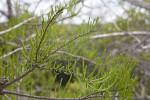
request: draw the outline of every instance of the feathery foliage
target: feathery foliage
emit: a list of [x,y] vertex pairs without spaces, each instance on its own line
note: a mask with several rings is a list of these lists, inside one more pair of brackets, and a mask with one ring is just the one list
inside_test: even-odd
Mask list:
[[[96,51],[90,52],[85,50],[82,54],[87,53],[87,55],[90,60],[84,57],[74,55],[80,54],[78,50],[84,49],[82,45],[87,41],[90,34],[96,32],[101,28],[96,29],[96,26],[98,23],[99,18],[93,20],[92,22],[90,18],[87,24],[83,24],[76,29],[72,30],[77,33],[64,34],[60,29],[64,24],[57,24],[62,17],[63,11],[66,10],[68,15],[72,18],[80,12],[74,12],[77,3],[81,2],[81,0],[71,0],[63,6],[51,6],[51,12],[41,17],[41,28],[35,27],[36,36],[28,41],[30,42],[24,42],[20,43],[23,47],[20,54],[15,54],[6,59],[10,62],[4,65],[3,60],[6,58],[2,56],[0,62],[0,78],[9,77],[9,82],[1,82],[0,87],[0,94],[10,94],[22,96],[31,98],[46,99],[72,98],[75,99],[87,99],[91,98],[100,99],[98,98],[111,100],[113,98],[126,99],[130,99],[135,96],[132,92],[134,87],[137,82],[137,80],[132,73],[132,70],[137,62],[138,61],[132,60],[127,56],[123,57],[122,53],[119,57],[114,58],[110,56],[106,57],[105,54],[105,50],[101,57],[96,59],[95,62],[91,60],[94,55]],[[13,92],[9,92],[9,91],[14,91],[15,87],[21,87],[22,85],[24,89],[19,90],[25,94],[31,94],[29,95],[25,95],[18,93]],[[42,92],[36,93],[32,92],[36,89],[36,86],[46,86],[42,88]],[[26,27],[22,26],[19,32]],[[67,60],[67,63],[63,62],[62,60]],[[16,86],[12,83],[17,83]],[[58,59],[61,59],[60,63]],[[92,66],[88,66],[91,64],[92,62]],[[38,78],[38,81],[34,80]],[[7,91],[3,89],[9,89]],[[37,96],[31,96],[33,95],[39,95]],[[25,35],[23,36],[25,40]],[[43,82],[38,82],[41,80]],[[12,98],[16,97],[10,96]],[[3,52],[0,53],[3,54]]]

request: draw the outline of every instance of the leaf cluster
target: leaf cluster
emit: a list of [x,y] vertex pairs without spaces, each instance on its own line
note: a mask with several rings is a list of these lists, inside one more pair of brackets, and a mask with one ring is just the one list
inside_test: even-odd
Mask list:
[[[99,18],[93,20],[89,19],[88,23],[83,24],[79,27],[73,31],[77,33],[63,33],[59,30],[61,25],[56,24],[62,16],[64,10],[67,10],[68,15],[72,18],[80,12],[74,12],[77,3],[81,2],[81,0],[70,0],[69,4],[66,3],[64,6],[54,6],[56,7],[51,6],[51,11],[45,16],[41,16],[41,28],[35,27],[36,36],[30,39],[27,47],[26,42],[22,41],[22,45],[23,49],[20,54],[22,58],[19,57],[19,55],[14,55],[7,59],[10,63],[3,65],[4,58],[2,57],[0,69],[0,78],[9,77],[10,82],[6,83],[7,84],[0,85],[0,93],[18,95],[27,97],[32,98],[37,98],[41,99],[46,97],[41,96],[51,96],[47,99],[65,98],[69,97],[75,99],[82,99],[97,98],[108,99],[110,100],[116,97],[120,99],[130,99],[134,96],[132,92],[134,87],[137,82],[137,78],[134,78],[134,75],[132,74],[132,70],[137,62],[135,60],[131,60],[128,56],[124,57],[121,54],[119,57],[111,59],[111,56],[106,57],[104,52],[102,56],[94,61],[91,60],[94,55],[96,51],[91,52],[87,52],[89,60],[86,58],[81,56],[77,56],[74,54],[79,54],[77,49],[84,49],[82,45],[87,41],[91,33],[98,31],[96,28]],[[31,95],[24,95],[15,93],[11,93],[4,90],[7,86],[8,90],[14,90],[15,86],[13,83],[18,83],[18,87],[24,86],[25,90],[22,89],[22,92],[25,93],[31,94]],[[65,86],[62,86],[66,77],[60,79],[58,83],[56,81],[61,72],[62,73],[69,76],[66,81]],[[40,92],[33,93],[33,92],[37,86],[42,87],[42,93]],[[58,59],[68,60],[63,66],[63,62],[58,63]],[[87,64],[92,63],[91,69]],[[32,96],[32,94],[38,95],[38,97]],[[34,80],[38,77],[38,81]],[[74,81],[71,80],[75,77]],[[48,85],[48,88],[45,86]],[[8,88],[9,87],[14,87],[12,88]],[[46,92],[45,94],[44,89]]]

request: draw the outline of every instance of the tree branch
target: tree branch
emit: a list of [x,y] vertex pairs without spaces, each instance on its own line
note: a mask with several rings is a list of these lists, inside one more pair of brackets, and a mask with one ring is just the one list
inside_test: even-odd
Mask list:
[[49,55],[44,57],[39,63],[43,60],[47,59],[48,57],[58,51],[66,46],[79,38],[84,36],[90,33],[96,32],[98,30],[92,30],[92,31],[82,34],[76,37],[65,44],[55,50],[50,54]]
[[[4,94],[11,94],[19,96],[27,97],[32,98],[41,99],[54,100],[86,100],[92,98],[103,97],[103,95],[92,95],[90,94],[84,97],[78,98],[54,98],[48,97],[38,96],[34,96],[20,93],[12,92],[4,90],[1,92]],[[109,96],[112,97],[120,97],[118,96]],[[103,91],[102,93],[105,92],[107,91]],[[100,93],[100,92],[99,91],[99,93]]]
[[37,67],[37,65],[34,65],[32,68],[22,75],[10,82],[5,84],[1,87],[3,89],[18,81],[29,74],[30,73],[34,71]]
[[142,1],[136,0],[124,0],[136,6],[138,6],[144,8],[149,11],[150,11],[150,3]]
[[0,36],[1,35],[5,33],[10,32],[10,31],[15,29],[19,27],[32,20],[36,18],[37,17],[32,17],[28,19],[12,27],[6,30],[0,32]]
[[106,34],[94,35],[89,38],[92,39],[100,39],[110,37],[114,36],[112,37],[117,36],[127,36],[132,34],[133,35],[149,35],[150,33],[150,32],[144,31],[135,31],[133,32],[121,32],[115,33],[111,33],[107,34],[109,33]]
[[11,2],[11,0],[7,0],[7,2],[8,14],[7,18],[10,19],[13,15],[12,7]]
[[49,27],[53,21],[54,19],[55,21],[55,19],[59,13],[63,11],[65,9],[63,8],[62,8],[55,13],[57,14],[53,14],[55,15],[51,18],[51,20],[47,22],[47,24],[46,28],[45,28],[42,36],[36,50],[36,61],[37,63],[37,59],[39,48],[40,50],[40,44],[41,46],[43,39],[44,41],[44,37]]
[[4,90],[3,91],[2,93],[7,94],[11,94],[20,96],[32,98],[41,99],[54,100],[79,100],[79,98],[74,99],[76,98],[52,98],[48,97],[36,96],[29,95],[20,93],[12,92]]
[[[3,58],[7,57],[21,50],[23,50],[23,47],[19,48],[18,48],[2,56],[0,56],[0,59]],[[30,46],[28,45],[26,46],[24,47],[26,47]],[[26,49],[28,49],[27,47]]]
[[59,53],[65,54],[76,58],[83,59],[86,61],[87,61],[93,64],[96,64],[96,62],[90,60],[82,56],[77,56],[73,54],[63,51],[56,51]]
[[0,12],[1,14],[6,16],[7,17],[9,16],[3,11],[1,9]]

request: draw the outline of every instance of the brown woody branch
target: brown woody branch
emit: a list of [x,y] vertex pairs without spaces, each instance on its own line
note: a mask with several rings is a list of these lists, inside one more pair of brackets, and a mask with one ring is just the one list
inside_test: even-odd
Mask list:
[[7,83],[1,87],[3,89],[18,81],[29,74],[30,73],[34,71],[37,67],[37,65],[34,65],[32,68],[22,75],[12,81],[8,83]]
[[[33,95],[27,95],[28,94],[16,93],[16,92],[10,92],[10,91],[3,90],[3,94],[13,94],[13,95],[17,95],[17,96],[23,96],[23,97],[36,98],[36,99],[47,99],[47,100],[86,100],[91,98],[103,97],[103,95],[92,95],[92,94],[89,94],[89,95],[80,98],[51,98],[51,97],[43,97],[43,96],[33,96]],[[117,97],[118,98],[119,96],[110,96],[110,97]],[[102,93],[107,91],[99,92],[99,93]],[[97,92],[98,93],[98,92]]]

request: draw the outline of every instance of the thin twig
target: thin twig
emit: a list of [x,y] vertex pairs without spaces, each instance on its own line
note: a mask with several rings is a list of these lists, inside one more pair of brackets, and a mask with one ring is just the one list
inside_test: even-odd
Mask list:
[[[73,15],[63,18],[60,19],[55,22],[57,23],[61,21],[65,20],[76,15],[77,14],[73,14]],[[25,41],[23,39],[23,42],[25,42],[33,38],[36,36],[36,33],[33,34],[25,39]],[[43,24],[39,24],[37,25],[41,25]],[[33,25],[35,25],[34,23]]]
[[150,44],[149,44],[145,46],[142,46],[142,49],[146,49],[150,48]]
[[[105,34],[95,35],[90,37],[90,39],[100,39],[114,36],[125,36],[129,34],[122,32],[120,33],[115,33]],[[136,35],[149,35],[150,33],[150,32],[142,31],[136,31],[132,32],[128,32],[131,34]],[[9,53],[2,56],[0,56],[0,58],[4,57],[4,58],[9,56],[23,49],[24,48],[19,48],[15,49],[14,51],[12,51]],[[149,48],[150,46],[149,45],[147,46],[143,46],[143,49]],[[59,51],[57,52],[59,52],[60,49],[56,51],[55,52]],[[86,59],[85,59],[85,60],[89,61]],[[78,36],[78,38],[79,38],[79,37]],[[53,50],[53,52],[54,52],[54,51]],[[67,54],[67,53],[66,52],[66,54]],[[51,53],[51,55],[52,55],[52,54]],[[71,56],[71,55],[70,54],[70,56]],[[72,54],[72,56],[73,56],[73,55]],[[46,57],[45,56],[45,58],[46,58]]]
[[83,59],[86,61],[87,61],[93,64],[96,64],[96,62],[90,60],[82,56],[77,56],[73,54],[63,51],[56,51],[59,53],[65,54],[76,58]]
[[[21,50],[23,50],[23,47],[19,48],[18,48],[2,56],[0,56],[0,59],[3,58],[7,57]],[[28,45],[26,46],[24,47],[26,47],[30,46]],[[27,47],[26,49],[28,49]]]
[[136,46],[136,49],[139,45],[142,49],[147,49],[146,45],[145,47],[144,44],[148,39],[149,41],[150,35],[149,33],[140,43],[136,44],[135,48]]
[[44,57],[40,62],[46,59],[51,55],[58,51],[66,46],[79,38],[84,36],[90,33],[96,32],[98,30],[95,30],[88,32],[80,35],[71,40],[65,44],[55,50],[47,56]]
[[32,68],[22,75],[18,77],[12,81],[3,85],[1,88],[5,88],[18,81],[29,74],[30,73],[34,71],[37,67],[37,65],[34,65]]
[[6,94],[11,94],[25,97],[33,98],[42,99],[55,100],[80,100],[80,98],[52,98],[48,97],[36,96],[29,95],[20,93],[12,92],[4,90],[3,89],[3,93]]
[[127,20],[127,30],[129,35],[130,36],[134,39],[139,43],[141,43],[141,40],[137,37],[132,34],[129,33],[130,31],[130,27],[129,20]]
[[51,20],[47,22],[47,24],[46,28],[45,28],[42,36],[38,46],[37,45],[36,54],[36,60],[37,62],[37,58],[40,47],[44,39],[46,33],[48,29],[51,24],[55,19],[58,14],[64,10],[64,8],[62,8],[55,13],[57,14],[53,14],[55,15],[51,18]]
[[23,48],[18,48],[10,52],[9,53],[2,56],[0,56],[0,58],[4,58],[9,56],[21,50],[23,50]]
[[0,13],[6,16],[7,17],[8,16],[4,11],[0,10]]
[[150,34],[150,32],[144,31],[135,31],[131,32],[124,32],[112,33],[106,34],[94,35],[89,38],[92,39],[100,39],[114,36],[128,36],[129,34],[138,35],[146,35]]
[[[90,96],[88,95],[84,97],[78,98],[53,98],[49,97],[37,96],[29,95],[20,93],[12,92],[4,90],[3,89],[3,93],[6,94],[11,94],[20,96],[32,98],[41,99],[54,100],[86,100],[90,98],[104,97],[101,95],[94,95]],[[118,96],[109,96],[112,97],[120,97]],[[105,92],[106,92],[106,91],[105,90]]]
[[3,95],[9,100],[11,100],[11,98],[5,94]]
[[28,19],[12,27],[6,30],[0,32],[0,36],[1,35],[5,33],[10,32],[10,31],[15,29],[19,27],[32,20],[38,17],[32,17]]
[[[42,16],[42,15],[46,15],[44,14],[41,15],[36,17],[32,17],[14,26],[6,30],[0,32],[0,35],[4,34],[11,31],[12,30],[13,30],[19,27],[32,20],[36,18],[38,18]],[[0,11],[3,15],[7,15],[8,16],[6,13],[0,10]],[[80,1],[78,2],[77,3],[77,4],[81,2]],[[80,0],[83,1],[85,0]],[[64,20],[63,18],[62,20]],[[47,13],[46,12],[46,14],[47,14]]]
[[11,42],[0,42],[0,44],[8,44],[14,46],[19,47],[19,45],[15,43]]

